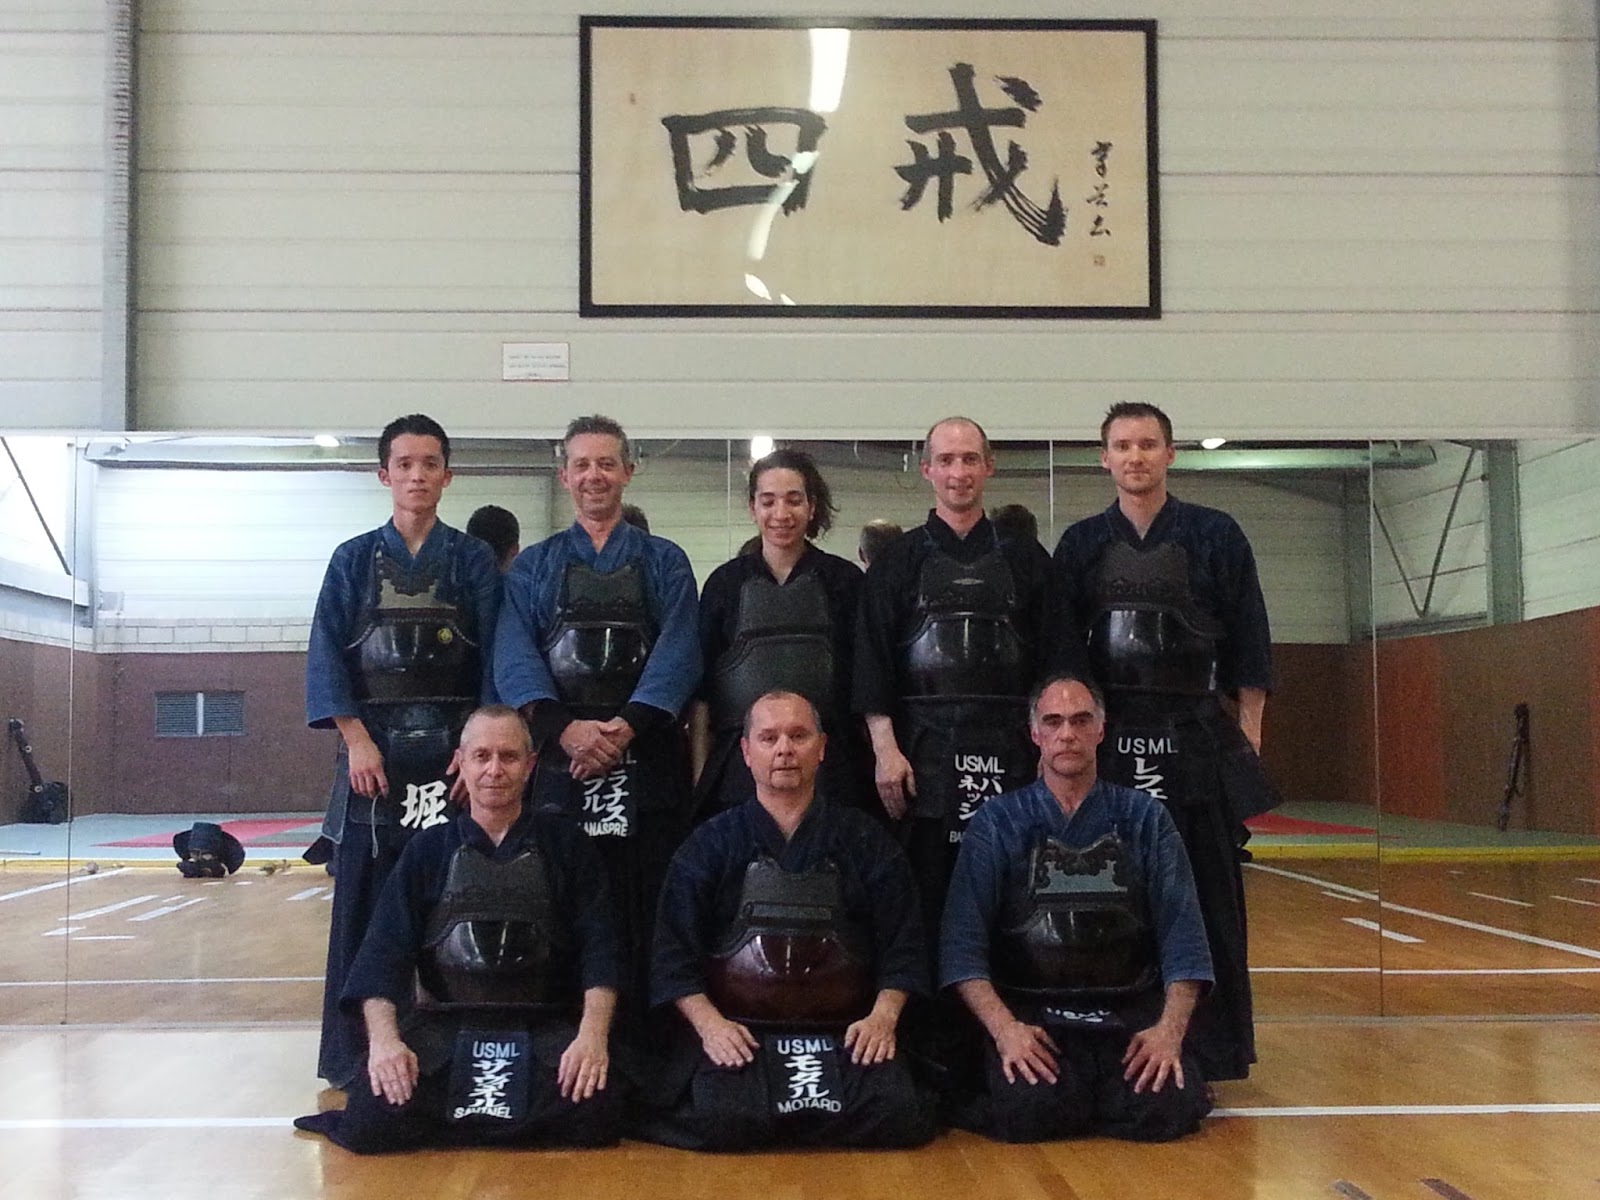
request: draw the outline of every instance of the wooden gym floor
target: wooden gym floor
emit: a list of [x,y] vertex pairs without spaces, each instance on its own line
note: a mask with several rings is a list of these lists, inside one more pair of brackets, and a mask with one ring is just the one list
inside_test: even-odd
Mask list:
[[1584,859],[1401,861],[1323,857],[1258,861],[1247,870],[1261,1060],[1251,1080],[1219,1086],[1219,1113],[1194,1137],[1173,1146],[1141,1147],[1096,1140],[1011,1148],[952,1132],[918,1152],[702,1157],[631,1143],[606,1152],[433,1153],[363,1161],[289,1128],[289,1119],[319,1106],[313,1066],[330,879],[304,865],[266,875],[253,866],[227,881],[183,881],[169,862],[69,875],[7,864],[0,888],[0,1196],[3,1200],[252,1198],[647,1196],[652,1200],[835,1200],[928,1194],[952,1200],[1085,1200],[1334,1197],[1398,1200],[1600,1197],[1600,902],[1600,864]]

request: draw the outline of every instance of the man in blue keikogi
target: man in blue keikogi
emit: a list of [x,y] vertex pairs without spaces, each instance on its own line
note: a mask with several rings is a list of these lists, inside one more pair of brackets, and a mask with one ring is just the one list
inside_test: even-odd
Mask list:
[[678,546],[623,521],[623,494],[636,469],[631,445],[621,426],[605,416],[574,419],[566,431],[559,477],[576,510],[572,526],[521,552],[506,577],[504,620],[499,623],[494,650],[494,680],[500,696],[523,713],[540,756],[532,789],[535,806],[568,814],[596,839],[616,907],[623,960],[622,1033],[633,1034],[645,1008],[650,934],[659,886],[672,853],[688,828],[690,793],[687,747],[678,725],[679,714],[697,686],[701,671],[695,582],[688,558]]
[[394,497],[392,517],[384,526],[339,545],[330,560],[318,598],[309,639],[306,679],[307,722],[313,728],[338,728],[341,742],[324,830],[337,844],[318,1074],[342,1088],[360,1071],[367,1050],[360,1020],[339,1010],[339,996],[384,880],[412,833],[450,820],[448,769],[463,722],[480,700],[492,698],[485,668],[499,608],[500,580],[493,553],[484,543],[444,524],[436,516],[442,493],[451,480],[449,439],[442,427],[421,413],[391,421],[380,436],[378,477]]
[[1161,804],[1145,793],[1098,779],[1096,751],[1105,733],[1104,705],[1094,686],[1070,675],[1054,675],[1039,686],[1031,702],[1031,735],[1041,751],[1040,777],[1029,786],[989,801],[970,822],[950,884],[940,945],[940,986],[954,989],[989,1035],[983,1092],[961,1110],[955,1122],[1006,1142],[1035,1142],[1086,1132],[1143,1141],[1167,1141],[1194,1130],[1211,1105],[1203,1070],[1185,1041],[1193,1011],[1214,977],[1193,878],[1174,823]]
[[296,1127],[323,1134],[357,1153],[378,1153],[438,1144],[522,1144],[603,1145],[616,1141],[620,1123],[618,1088],[611,1087],[609,1032],[616,999],[617,959],[603,877],[592,843],[560,816],[531,812],[522,799],[535,760],[525,725],[516,710],[494,704],[474,712],[462,733],[460,761],[468,811],[413,837],[390,875],[346,984],[342,1004],[365,1020],[370,1048],[363,1078],[351,1082],[346,1109],[299,1119]]
[[1086,641],[1091,668],[1106,697],[1108,733],[1100,752],[1100,774],[1110,781],[1147,791],[1168,807],[1194,870],[1217,982],[1195,1017],[1192,1047],[1212,1080],[1243,1078],[1256,1058],[1240,848],[1248,836],[1243,821],[1280,803],[1259,762],[1263,713],[1271,682],[1271,643],[1268,617],[1250,544],[1233,518],[1216,509],[1183,502],[1168,492],[1167,474],[1176,457],[1170,420],[1161,409],[1142,402],[1113,405],[1101,426],[1102,462],[1114,481],[1118,497],[1108,508],[1065,529],[1054,555],[1059,593]]
[[867,813],[816,795],[816,780],[826,743],[815,707],[798,693],[773,691],[754,701],[740,747],[753,779],[753,795],[698,827],[675,855],[660,899],[651,1000],[677,1010],[671,1054],[635,1133],[640,1137],[687,1149],[736,1150],[803,1145],[905,1147],[928,1141],[936,1129],[932,1097],[918,1088],[897,1049],[899,1017],[909,995],[926,993],[928,972],[922,925],[909,863],[890,835]]

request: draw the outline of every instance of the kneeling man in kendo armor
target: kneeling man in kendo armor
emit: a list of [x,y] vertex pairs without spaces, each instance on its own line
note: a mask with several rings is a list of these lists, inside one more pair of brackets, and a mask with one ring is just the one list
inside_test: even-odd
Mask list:
[[943,917],[939,983],[954,989],[988,1033],[983,1091],[960,1109],[955,1122],[1004,1141],[1033,1142],[1089,1132],[1140,1141],[1165,1141],[1195,1130],[1211,1106],[1208,1087],[1185,1040],[1191,1017],[1212,983],[1212,966],[1190,866],[1172,820],[1160,803],[1145,793],[1098,780],[1096,751],[1105,729],[1104,703],[1092,684],[1060,674],[1040,685],[1031,700],[1031,733],[1041,752],[1040,776],[1033,784],[989,801],[974,817],[962,843]]
[[910,993],[925,994],[929,967],[914,883],[904,854],[872,816],[816,795],[815,781],[826,743],[813,705],[793,692],[770,692],[753,702],[746,721],[741,750],[754,779],[755,795],[698,827],[673,858],[662,894],[654,946],[651,1002],[674,1005],[682,1018],[662,1076],[645,1096],[636,1135],[685,1149],[728,1150],[797,1146],[914,1146],[931,1139],[936,1129],[932,1098],[915,1084],[897,1045],[897,1020]]
[[472,714],[461,736],[460,763],[470,807],[452,821],[420,832],[407,845],[386,884],[343,991],[342,1005],[364,1019],[370,1048],[365,1076],[351,1082],[346,1109],[299,1119],[296,1124],[361,1154],[436,1145],[511,1144],[607,1145],[617,1140],[621,1113],[608,1048],[619,973],[617,945],[599,857],[589,839],[568,819],[527,809],[522,796],[535,762],[527,727],[515,709],[491,705]]

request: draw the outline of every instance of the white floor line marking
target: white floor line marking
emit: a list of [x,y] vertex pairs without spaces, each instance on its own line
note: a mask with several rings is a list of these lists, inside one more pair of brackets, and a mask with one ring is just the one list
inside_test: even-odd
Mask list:
[[166,904],[176,902],[185,899],[184,894],[178,894],[163,898],[162,903]]
[[147,902],[156,898],[153,894],[147,894],[135,898],[79,913],[74,913],[59,919],[63,920],[81,920],[96,917]]
[[[1380,974],[1383,968],[1363,966],[1339,967],[1273,967],[1253,966],[1249,968],[1250,973],[1281,974]],[[1599,974],[1600,969],[1596,969]]]
[[1375,893],[1366,892],[1312,876],[1255,863],[1245,865],[1250,869],[1344,892],[1377,902],[1382,909],[1405,914],[1520,942],[1562,951],[1592,959],[1600,959],[1600,950],[1534,936],[1381,900]]
[[[157,978],[127,979],[72,979],[65,982],[67,987],[123,987],[141,985],[279,984],[286,983],[323,983],[323,975],[294,977],[233,977],[165,979]],[[0,981],[0,989],[13,988],[59,988],[63,986],[63,980],[47,981]]]
[[1480,892],[1468,891],[1468,895],[1504,904],[1528,908],[1536,907],[1534,903]]
[[1552,894],[1551,899],[1572,904],[1593,907],[1600,907],[1600,902],[1565,896]]
[[127,918],[131,922],[141,922],[155,919],[169,913],[200,903],[205,902],[205,898],[196,897],[182,902],[161,907]]
[[1441,968],[1423,969],[1384,968],[1359,966],[1355,967],[1250,967],[1251,973],[1292,974],[1371,974],[1433,976],[1564,975],[1600,975],[1600,968],[1563,967],[1559,968]]
[[1584,877],[1576,877],[1574,881],[1593,885],[1600,885],[1600,879]]
[[288,897],[287,901],[298,901],[310,898],[316,896],[323,890],[321,885],[315,887],[309,888]]
[[86,935],[81,937],[74,937],[70,940],[76,942],[119,940],[136,940],[135,935]]
[[59,927],[45,932],[40,936],[49,937],[65,936],[78,931],[85,927],[72,925]]
[[1389,975],[1585,975],[1600,974],[1600,968],[1466,968],[1404,969],[1386,968],[1385,973]]
[[1370,1116],[1498,1115],[1518,1113],[1547,1115],[1600,1113],[1600,1103],[1529,1103],[1525,1104],[1301,1106],[1221,1108],[1213,1110],[1211,1117],[1347,1117]]
[[1351,903],[1359,904],[1364,902],[1359,897],[1347,895],[1337,892],[1326,890],[1322,890],[1321,895]]
[[130,868],[123,867],[88,875],[79,876],[0,895],[0,902],[6,901],[99,879],[110,878],[127,872]]
[[1347,917],[1342,919],[1344,922],[1379,933],[1382,937],[1408,944],[1422,944],[1422,939],[1382,927],[1376,922],[1367,919]]

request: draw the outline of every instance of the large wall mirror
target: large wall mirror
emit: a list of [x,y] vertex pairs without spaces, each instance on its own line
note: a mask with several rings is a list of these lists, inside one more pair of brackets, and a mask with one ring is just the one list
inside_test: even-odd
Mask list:
[[[1273,623],[1278,686],[1267,710],[1264,756],[1286,804],[1252,823],[1246,881],[1258,1016],[1594,1011],[1600,866],[1594,814],[1600,738],[1590,699],[1600,681],[1600,541],[1589,517],[1598,450],[1579,444],[1185,445],[1171,482],[1176,495],[1233,512],[1253,542]],[[303,727],[303,652],[315,595],[332,548],[386,518],[390,497],[373,476],[374,443],[135,436],[79,439],[8,437],[0,471],[0,716],[24,726],[0,756],[0,1023],[315,1021],[333,880],[299,856],[317,838],[334,762],[334,736]],[[753,533],[744,499],[747,441],[646,441],[628,498],[688,553],[701,581]],[[440,515],[458,527],[483,503],[511,509],[528,545],[571,519],[548,439],[463,442]],[[833,488],[840,514],[823,547],[852,560],[865,521],[921,522],[930,504],[910,429],[904,442],[807,442]],[[1113,496],[1092,444],[1001,443],[988,504],[1027,507],[1048,550],[1068,523],[1103,508]],[[184,880],[171,841],[198,819],[224,823],[246,846],[244,867],[224,880]],[[70,821],[39,807],[19,744],[29,744],[42,781],[69,785]],[[1520,704],[1527,704],[1529,737],[1500,828]]]
[[[1600,677],[1600,511],[1595,501],[1600,442],[1432,442],[1429,460],[1403,472],[1374,471],[1372,495],[1378,790],[1381,805],[1379,875],[1383,1011],[1401,1015],[1595,1012],[1600,1006],[1600,854],[1595,703]],[[1393,448],[1375,447],[1376,462]]]

